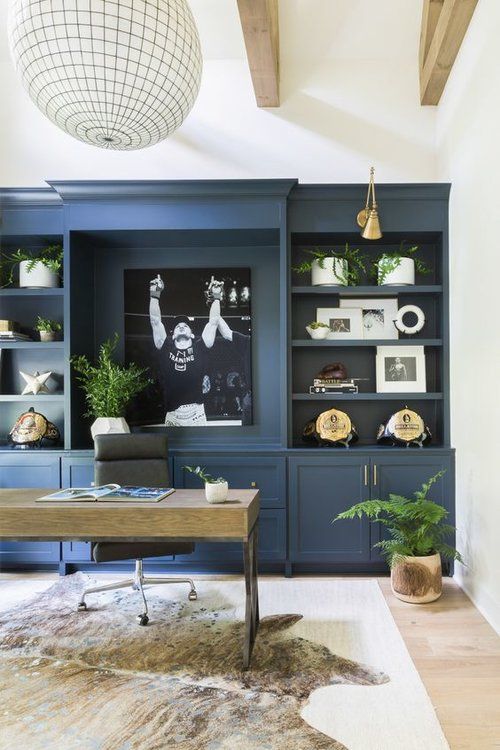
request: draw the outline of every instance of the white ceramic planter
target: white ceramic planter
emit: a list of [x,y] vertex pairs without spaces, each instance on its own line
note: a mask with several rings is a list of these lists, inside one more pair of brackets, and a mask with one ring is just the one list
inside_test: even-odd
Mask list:
[[56,341],[57,337],[57,332],[53,331],[39,331],[40,336],[40,340],[43,342],[51,342]]
[[429,556],[419,557],[407,557],[401,562],[396,564],[391,570],[391,587],[394,594],[398,599],[408,603],[421,604],[434,601],[440,597],[442,592],[442,574],[440,553]]
[[[413,258],[403,257],[398,267],[386,275],[382,285],[386,286],[403,285],[415,285],[415,264]],[[381,270],[384,264],[384,260],[382,258],[378,263],[378,269],[379,279],[382,277]]]
[[59,286],[59,275],[53,272],[38,260],[34,265],[30,272],[28,269],[29,261],[22,261],[19,265],[19,286],[33,288],[54,288]]
[[227,500],[228,490],[228,482],[224,482],[210,483],[206,482],[205,485],[205,495],[208,502],[213,504],[225,502]]
[[311,281],[312,285],[320,285],[343,286],[347,275],[348,267],[348,260],[328,257],[323,260],[321,267],[319,259],[312,262]]
[[123,418],[108,418],[105,417],[101,418],[97,418],[91,426],[91,431],[92,437],[94,440],[97,434],[109,434],[130,433],[130,429],[125,419]]
[[324,339],[329,335],[330,330],[328,326],[324,326],[317,328],[311,328],[310,326],[306,326],[306,330],[312,339],[319,340]]

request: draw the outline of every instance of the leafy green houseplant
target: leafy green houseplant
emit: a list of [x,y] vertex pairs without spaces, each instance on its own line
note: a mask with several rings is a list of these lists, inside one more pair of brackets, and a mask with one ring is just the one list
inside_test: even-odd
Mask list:
[[391,581],[394,594],[400,599],[415,603],[423,603],[435,600],[440,596],[442,588],[441,556],[448,559],[462,561],[460,553],[446,541],[453,536],[455,528],[445,522],[449,511],[428,498],[429,489],[440,479],[444,472],[439,472],[414,493],[414,497],[410,498],[390,493],[387,500],[374,499],[361,502],[339,514],[333,521],[366,517],[384,526],[389,537],[375,544],[387,560],[391,569]]
[[376,276],[378,285],[413,285],[415,282],[415,271],[421,274],[426,274],[431,271],[424,262],[416,256],[420,246],[416,245],[406,248],[405,245],[405,240],[400,243],[399,250],[391,252],[384,252],[378,259],[374,268],[374,273]]
[[62,331],[62,325],[57,321],[43,318],[38,315],[35,329],[39,332],[41,341],[54,341],[59,333]]
[[361,276],[365,271],[366,258],[362,255],[360,250],[351,248],[347,242],[343,249],[338,251],[332,249],[326,250],[318,247],[305,251],[311,258],[306,259],[292,269],[300,274],[311,273],[311,281],[313,285],[357,286],[360,282]]
[[146,375],[147,369],[138,367],[134,362],[126,367],[115,361],[114,357],[119,338],[116,332],[114,337],[105,341],[100,347],[97,362],[93,365],[84,354],[71,357],[71,363],[78,374],[76,379],[85,393],[85,397],[88,409],[84,416],[94,417],[95,421],[91,427],[92,436],[106,432],[130,432],[124,417],[126,407],[132,399],[152,382]]
[[3,255],[0,262],[2,272],[3,286],[13,285],[15,268],[19,265],[19,286],[37,288],[55,287],[59,286],[63,261],[63,249],[61,245],[54,244],[35,251],[18,248],[13,254]]
[[209,503],[221,503],[226,501],[228,493],[228,482],[222,477],[216,477],[206,472],[205,467],[197,466],[190,466],[184,465],[183,469],[193,474],[201,479],[205,484],[205,494],[206,498]]
[[322,322],[314,321],[309,323],[306,327],[306,332],[310,335],[312,339],[324,339],[327,337],[330,330],[329,326]]

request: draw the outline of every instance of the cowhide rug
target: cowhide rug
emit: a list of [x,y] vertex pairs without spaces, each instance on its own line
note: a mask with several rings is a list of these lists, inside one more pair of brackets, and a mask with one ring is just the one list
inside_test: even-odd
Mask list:
[[234,605],[221,595],[200,596],[197,602],[175,599],[162,588],[149,589],[150,626],[138,627],[134,615],[140,610],[139,597],[129,591],[89,597],[89,611],[79,614],[74,608],[82,588],[89,585],[88,577],[80,573],[63,578],[40,595],[0,615],[0,748],[35,750],[50,748],[96,750],[161,750],[171,746],[185,750],[341,750],[345,746],[309,726],[299,714],[312,691],[331,684],[376,685],[389,681],[387,675],[337,655],[323,645],[298,636],[293,630],[302,615],[292,613],[262,618],[249,672],[241,672],[242,621],[235,616]]

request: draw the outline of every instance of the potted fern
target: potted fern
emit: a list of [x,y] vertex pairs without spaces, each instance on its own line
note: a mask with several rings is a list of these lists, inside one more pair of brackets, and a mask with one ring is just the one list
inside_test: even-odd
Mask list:
[[72,356],[71,361],[74,369],[78,374],[76,379],[85,393],[88,410],[83,416],[94,417],[94,421],[91,427],[91,432],[93,439],[97,434],[112,433],[129,433],[130,429],[124,417],[127,406],[132,399],[152,382],[145,374],[147,370],[139,367],[134,363],[124,366],[113,360],[119,337],[116,332],[114,337],[105,341],[100,347],[97,363],[92,364],[85,355]]
[[445,541],[454,535],[455,527],[445,523],[448,512],[440,505],[427,498],[431,487],[445,472],[439,472],[422,485],[421,489],[415,492],[413,499],[391,493],[388,500],[368,500],[357,504],[338,515],[334,520],[360,518],[364,516],[385,527],[390,537],[375,544],[387,560],[391,570],[391,588],[397,598],[410,603],[426,603],[438,599],[442,592],[442,579],[441,558],[463,561],[460,554],[455,548]]
[[415,270],[424,275],[429,273],[429,269],[423,261],[415,256],[419,249],[418,244],[408,248],[404,248],[406,243],[402,241],[398,250],[393,252],[384,252],[378,259],[376,263],[375,270],[378,285],[394,286],[397,285],[415,285]]
[[59,286],[63,259],[63,249],[61,245],[53,244],[36,251],[22,249],[20,248],[10,255],[3,255],[1,265],[6,274],[6,285],[12,285],[14,278],[14,268],[19,265],[19,288],[53,288]]
[[38,315],[36,325],[35,323],[35,328],[39,333],[41,342],[51,342],[55,341],[57,337],[62,330],[62,325],[57,321],[43,318]]
[[324,250],[319,247],[305,251],[312,259],[306,259],[298,266],[292,268],[299,274],[311,273],[311,285],[352,286],[359,285],[361,275],[365,270],[365,258],[358,249],[352,249],[347,242],[341,251]]
[[182,468],[198,477],[205,483],[205,495],[207,502],[213,504],[222,503],[227,500],[228,490],[228,482],[222,477],[218,477],[216,478],[206,472],[205,467],[195,466],[187,466],[187,465]]

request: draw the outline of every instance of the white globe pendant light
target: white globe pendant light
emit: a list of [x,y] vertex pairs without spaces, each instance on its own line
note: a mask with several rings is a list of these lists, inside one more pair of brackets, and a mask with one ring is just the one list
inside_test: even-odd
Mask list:
[[11,0],[9,16],[9,38],[11,54],[24,86],[34,103],[53,123],[79,140],[97,146],[110,149],[133,150],[156,144],[176,130],[188,115],[196,99],[201,81],[202,59],[198,31],[186,0]]

